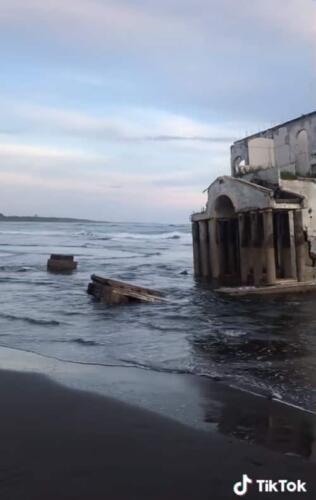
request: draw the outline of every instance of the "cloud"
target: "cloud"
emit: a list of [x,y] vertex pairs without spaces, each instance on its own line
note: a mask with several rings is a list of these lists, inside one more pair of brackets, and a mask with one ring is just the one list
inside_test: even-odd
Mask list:
[[[47,64],[63,66],[58,71],[75,75],[68,92],[70,97],[82,88],[92,87],[102,101],[107,98],[102,92],[102,86],[109,98],[124,101],[131,100],[157,106],[157,102],[174,110],[183,109],[228,117],[245,116],[252,120],[255,115],[265,120],[274,112],[273,120],[290,118],[288,100],[291,96],[293,114],[307,112],[311,94],[306,87],[315,81],[315,61],[310,61],[309,49],[315,48],[316,4],[311,0],[205,0],[164,0],[158,1],[104,0],[52,0],[45,2],[41,0],[1,0],[0,20],[3,41],[11,40],[11,52],[16,47],[19,66],[22,53]],[[93,101],[94,95],[84,97]],[[313,68],[307,69],[308,64],[313,64]],[[276,105],[266,106],[267,101]],[[293,72],[293,60],[297,68]],[[56,82],[57,75],[51,79]],[[297,94],[300,87],[302,95]],[[4,60],[7,53],[3,50]]]
[[[71,214],[76,216],[115,220],[169,220],[173,221],[188,220],[189,215],[195,206],[201,207],[204,197],[198,188],[193,176],[186,173],[179,174],[178,182],[174,175],[149,172],[145,174],[116,172],[111,166],[91,172],[88,163],[78,176],[77,167],[73,163],[74,158],[81,158],[80,154],[58,152],[36,147],[7,147],[1,143],[0,148],[0,184],[3,191],[2,200],[3,211],[12,213],[17,211],[20,206],[23,213]],[[24,150],[22,164],[18,161]],[[57,199],[62,200],[60,205],[55,203]],[[185,176],[188,182],[182,182]]]
[[[173,53],[189,50],[188,57],[198,48],[224,54],[230,52],[236,55],[248,39],[248,34],[257,34],[257,43],[264,33],[273,35],[294,37],[296,43],[307,40],[315,45],[315,34],[316,8],[314,0],[240,0],[237,5],[236,0],[189,0],[180,2],[176,0],[147,1],[115,0],[53,0],[44,2],[40,0],[1,0],[0,23],[5,29],[20,30],[32,37],[32,27],[36,27],[45,39],[51,35],[56,43],[62,41],[72,45],[80,43],[86,47],[92,46],[102,52],[123,48],[128,51],[143,49],[143,56],[147,54],[148,61],[152,54],[147,51],[154,51],[155,55],[162,53],[168,48]],[[265,46],[269,46],[268,38]],[[216,41],[216,47],[211,46]]]
[[167,142],[180,141],[194,141],[192,142],[198,141],[212,143],[225,143],[223,144],[232,143],[237,137],[211,137],[194,135],[190,136],[162,135],[158,135],[156,136],[144,136],[142,140],[149,141]]
[[3,108],[7,104],[7,113],[15,116],[16,120],[20,122],[20,128],[24,127],[26,131],[30,131],[65,134],[103,140],[118,141],[173,142],[186,141],[225,144],[230,144],[237,139],[241,124],[230,124],[220,125],[199,121],[185,116],[159,110],[147,108],[121,108],[113,109],[98,115],[75,110],[56,108],[29,103],[13,101],[9,103],[3,103]]
[[[24,24],[26,18],[31,26],[37,26],[44,36],[50,35],[64,40],[76,42],[82,41],[89,46],[97,44],[101,46],[103,41],[112,41],[112,47],[118,44],[125,47],[132,46],[137,42],[142,42],[144,36],[150,39],[156,39],[157,35],[162,40],[167,37],[172,39],[172,34],[181,28],[181,20],[177,21],[176,17],[170,18],[162,12],[157,14],[149,11],[142,6],[129,2],[119,1],[75,0],[43,2],[39,0],[28,0],[24,2],[17,0],[2,0],[1,4],[0,21],[4,26],[30,31]],[[107,51],[107,47],[103,44],[103,50]]]
[[105,166],[108,160],[104,156],[77,150],[50,148],[50,147],[9,142],[0,142],[0,157],[1,161],[0,172],[7,164],[12,169],[19,169],[21,166],[26,167],[30,170],[39,169],[44,169],[49,167],[53,169],[61,168],[69,166],[73,169],[81,165],[86,168],[90,165],[96,166],[98,165]]
[[[0,54],[2,65],[0,88],[2,127],[0,134],[0,177],[3,191],[17,192],[25,186],[25,200],[28,192],[39,198],[39,191],[62,196],[64,205],[76,199],[76,207],[80,210],[79,194],[93,206],[95,197],[99,199],[98,211],[103,203],[120,214],[139,213],[137,199],[145,212],[157,215],[179,208],[183,217],[196,205],[200,207],[200,192],[217,175],[229,171],[229,145],[236,139],[315,108],[315,78],[316,2],[309,0],[169,0],[0,0]],[[42,206],[48,207],[49,201],[41,197]],[[14,197],[6,201],[12,205]]]
[[34,180],[39,174],[41,178],[45,177],[53,184],[56,180],[58,186],[68,178],[71,187],[75,184],[89,186],[96,192],[105,186],[112,189],[125,188],[138,185],[143,189],[157,185],[161,182],[166,186],[177,178],[181,180],[187,178],[191,180],[194,175],[198,177],[199,171],[193,172],[184,168],[178,169],[178,173],[148,170],[142,171],[120,169],[116,162],[112,162],[110,158],[85,151],[64,149],[55,149],[41,145],[20,144],[0,142],[0,174],[29,175]]
[[247,2],[243,1],[243,3],[248,6],[245,10],[247,16],[257,23],[264,25],[270,30],[273,29],[283,34],[290,35],[297,42],[301,40],[310,42],[315,48],[316,44],[316,5],[314,0],[286,0],[286,3],[282,0],[266,0],[263,2]]

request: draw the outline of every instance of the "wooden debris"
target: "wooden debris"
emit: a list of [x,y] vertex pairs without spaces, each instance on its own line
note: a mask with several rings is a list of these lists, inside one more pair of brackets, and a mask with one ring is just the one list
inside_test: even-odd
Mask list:
[[115,280],[92,275],[91,278],[92,281],[88,287],[87,293],[94,296],[99,301],[110,305],[123,304],[137,302],[155,303],[164,300],[162,293],[154,290]]
[[52,254],[48,260],[47,265],[47,270],[51,272],[60,273],[70,272],[76,269],[77,267],[77,263],[78,262],[74,261],[74,256],[72,255]]

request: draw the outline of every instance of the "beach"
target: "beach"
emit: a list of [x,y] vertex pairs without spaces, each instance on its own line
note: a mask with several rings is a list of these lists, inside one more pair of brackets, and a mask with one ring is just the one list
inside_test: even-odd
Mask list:
[[[314,466],[293,457],[285,457],[261,448],[187,427],[153,413],[133,407],[111,399],[79,391],[69,390],[39,375],[5,371],[0,372],[1,417],[0,438],[1,445],[0,466],[1,473],[0,494],[2,500],[29,499],[91,499],[188,499],[233,498],[232,486],[246,471],[250,477],[276,479],[283,478],[304,480],[311,488],[314,478]],[[257,498],[256,494],[249,493],[248,498]],[[314,493],[310,492],[306,497],[313,498]],[[290,493],[283,498],[293,498]]]
[[[77,366],[53,361],[47,374],[41,373],[50,363],[37,355],[0,349],[0,363],[11,368],[0,371],[1,424],[0,429],[1,452],[0,457],[0,498],[4,500],[109,499],[185,499],[236,498],[232,489],[235,482],[240,481],[243,474],[255,479],[277,479],[300,480],[305,481],[309,492],[303,495],[307,498],[314,498],[314,470],[313,443],[307,442],[306,431],[313,418],[296,409],[233,389],[226,394],[230,407],[223,412],[221,422],[207,427],[183,423],[157,411],[150,411],[140,404],[145,398],[145,386],[153,387],[153,398],[168,398],[165,375],[138,370],[138,383],[129,370],[121,377],[121,400],[107,396],[106,382],[100,392],[75,389],[74,380],[79,379]],[[288,435],[275,431],[275,440],[286,442],[292,451],[287,454],[267,448],[274,435],[261,435],[261,443],[243,442],[230,432],[227,423],[244,408],[246,415],[251,416],[252,409],[257,407],[259,416],[268,413],[268,420],[282,419]],[[208,381],[208,409],[220,406],[215,397],[216,391],[224,394],[228,390]],[[110,379],[118,378],[117,372],[111,373],[113,369],[96,367],[101,379],[109,379],[109,387],[113,386]],[[138,404],[125,403],[131,382],[134,392],[142,395]],[[309,448],[310,456],[303,457],[298,455],[305,445]],[[246,498],[261,498],[261,494],[251,489]],[[181,393],[176,385],[179,375],[175,375],[174,386],[175,393]],[[90,377],[83,365],[81,379]],[[66,381],[68,386],[57,383],[59,377]],[[293,498],[293,494],[282,493],[282,498]],[[187,398],[193,389],[188,382]],[[262,427],[262,423],[253,420],[253,424]],[[235,433],[238,429],[238,418],[235,423]],[[91,380],[96,380],[95,372]]]

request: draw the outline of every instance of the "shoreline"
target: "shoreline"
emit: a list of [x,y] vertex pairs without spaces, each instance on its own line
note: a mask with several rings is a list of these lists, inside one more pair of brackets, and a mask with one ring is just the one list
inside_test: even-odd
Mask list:
[[298,455],[303,460],[316,462],[316,444],[313,439],[316,434],[316,414],[310,411],[285,402],[247,391],[220,381],[215,381],[209,378],[191,375],[152,371],[134,367],[108,366],[61,360],[32,352],[4,347],[0,347],[0,369],[29,374],[30,373],[45,376],[53,382],[71,390],[80,390],[100,396],[107,397],[175,421],[179,424],[201,431],[235,438],[250,443],[254,443],[282,454]]
[[[245,474],[254,479],[284,479],[305,481],[307,486],[306,498],[313,498],[314,464],[292,456],[287,456],[216,433],[195,429],[147,410],[118,401],[112,398],[65,387],[38,373],[28,373],[0,369],[1,420],[0,433],[1,446],[0,461],[0,494],[2,500],[69,500],[140,499],[205,500],[210,498],[223,499],[236,498],[232,491],[233,484]],[[253,489],[246,498],[261,498],[260,494]],[[294,498],[292,493],[284,493],[283,498]]]

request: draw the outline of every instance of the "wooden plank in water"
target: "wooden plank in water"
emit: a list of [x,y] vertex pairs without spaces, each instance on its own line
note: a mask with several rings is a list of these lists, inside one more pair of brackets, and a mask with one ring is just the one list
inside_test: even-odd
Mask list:
[[147,302],[152,303],[165,300],[161,292],[129,283],[93,275],[91,277],[92,282],[88,285],[88,293],[92,295],[100,301],[112,305],[133,302]]

